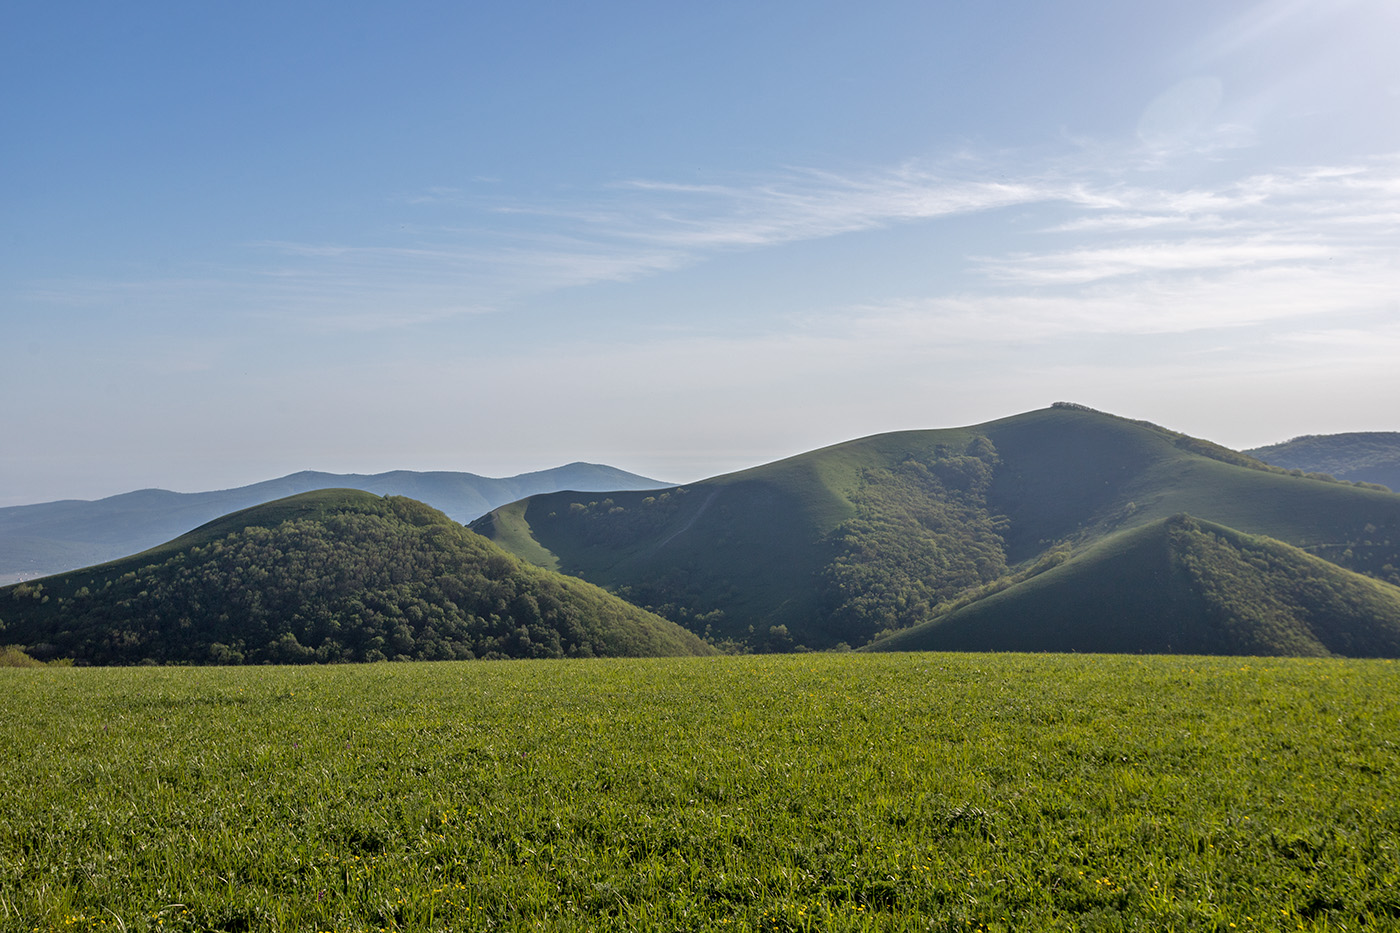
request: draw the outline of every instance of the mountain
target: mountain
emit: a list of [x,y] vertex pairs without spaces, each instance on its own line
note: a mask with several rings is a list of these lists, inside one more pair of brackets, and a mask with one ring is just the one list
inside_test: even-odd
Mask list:
[[882,434],[840,444],[741,472],[670,489],[602,495],[543,494],[497,508],[470,526],[528,561],[585,578],[712,638],[756,650],[861,646],[883,633],[925,623],[964,600],[1024,580],[1085,552],[1112,536],[1183,514],[1247,535],[1265,535],[1355,573],[1400,583],[1400,497],[1381,490],[1293,474],[1235,451],[1151,424],[1060,403],[1052,407],[972,427]]
[[358,490],[321,490],[258,505],[218,519],[150,551],[107,564],[0,589],[0,641],[21,645],[37,658],[68,657],[82,663],[283,663],[512,657],[644,656],[712,653],[713,649],[675,624],[626,603],[589,584],[526,564],[423,503],[397,496],[381,497]]
[[1111,535],[1071,560],[915,627],[874,642],[869,650],[1054,651],[1316,656],[1400,656],[1400,588],[1354,573],[1283,543],[1181,515]]
[[235,489],[185,494],[156,489],[143,490],[92,501],[68,500],[0,509],[0,583],[13,582],[87,566],[139,552],[230,512],[307,491],[326,488],[354,488],[382,495],[401,495],[424,501],[463,524],[502,504],[537,493],[568,489],[591,491],[655,488],[666,484],[604,465],[573,463],[562,467],[505,478],[488,478],[469,473],[397,471],[371,475],[303,472]]
[[1329,474],[1337,479],[1378,484],[1400,492],[1400,432],[1356,432],[1330,435],[1305,435],[1283,443],[1254,449],[1245,452],[1264,462],[1288,469]]

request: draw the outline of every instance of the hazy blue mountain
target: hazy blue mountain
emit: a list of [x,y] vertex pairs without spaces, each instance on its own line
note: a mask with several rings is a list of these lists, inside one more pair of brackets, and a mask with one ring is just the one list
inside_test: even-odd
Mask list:
[[457,522],[466,523],[503,504],[536,494],[568,490],[591,492],[657,488],[666,484],[604,465],[578,462],[559,467],[505,478],[489,478],[470,473],[395,471],[371,475],[307,471],[235,489],[194,493],[179,493],[158,489],[141,490],[93,501],[67,500],[0,509],[0,584],[76,569],[140,552],[231,512],[305,492],[328,488],[351,488],[379,494],[407,496],[429,504]]
[[1347,481],[1376,483],[1400,492],[1400,432],[1355,432],[1326,435],[1306,435],[1281,443],[1245,451],[1250,455],[1267,463],[1288,469],[1325,473]]

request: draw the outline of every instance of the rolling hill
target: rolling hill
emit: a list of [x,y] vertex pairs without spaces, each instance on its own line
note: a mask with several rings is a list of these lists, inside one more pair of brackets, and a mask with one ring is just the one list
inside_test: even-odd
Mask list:
[[1112,535],[1064,563],[921,624],[870,644],[869,650],[994,650],[1318,656],[1400,656],[1400,588],[1344,569],[1284,543],[1180,515]]
[[654,488],[665,484],[601,464],[575,463],[507,478],[489,478],[469,473],[396,471],[371,475],[304,472],[229,490],[182,494],[158,489],[141,490],[93,501],[73,500],[0,508],[0,584],[67,571],[140,552],[230,512],[304,492],[326,488],[352,488],[383,495],[403,495],[425,502],[463,524],[499,505],[537,493],[567,489],[593,491]]
[[924,624],[964,600],[1026,579],[1086,552],[1115,535],[1186,514],[1236,533],[1267,536],[1339,568],[1400,583],[1400,497],[1381,490],[1297,475],[1218,445],[1163,428],[1067,404],[1059,405],[973,427],[880,434],[682,487],[605,495],[543,494],[499,507],[470,526],[528,561],[590,580],[701,633],[751,650],[861,646],[882,634]]
[[1245,451],[1250,455],[1270,464],[1299,471],[1325,473],[1342,480],[1380,484],[1394,491],[1400,491],[1400,432],[1356,432],[1330,435],[1307,435],[1282,443]]
[[0,643],[19,644],[37,658],[65,657],[92,664],[176,663],[282,663],[519,657],[649,656],[710,653],[713,649],[677,625],[628,604],[584,582],[528,565],[421,502],[351,490],[322,490],[278,500],[227,515],[147,552],[96,567],[0,588]]

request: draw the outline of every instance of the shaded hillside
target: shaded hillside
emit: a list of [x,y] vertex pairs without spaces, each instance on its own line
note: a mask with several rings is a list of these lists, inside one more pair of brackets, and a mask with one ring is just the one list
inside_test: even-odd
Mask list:
[[1356,432],[1330,435],[1307,435],[1282,443],[1254,449],[1245,452],[1263,461],[1283,468],[1325,473],[1342,480],[1380,484],[1394,491],[1400,491],[1400,432]]
[[71,657],[83,663],[282,663],[511,657],[628,656],[708,653],[711,649],[690,633],[585,583],[527,565],[419,501],[349,490],[325,490],[283,499],[226,516],[148,552],[108,564],[0,589],[0,642],[21,644],[35,657]]
[[1400,582],[1400,495],[1297,476],[1216,444],[1143,423],[1066,404],[969,428],[891,433],[855,440],[756,468],[665,491],[532,497],[495,510],[471,526],[528,560],[591,580],[689,627],[760,650],[864,644],[880,632],[919,624],[948,604],[1004,577],[1050,566],[1114,533],[1187,512],[1251,534],[1266,534],[1360,572]]
[[536,497],[499,509],[471,526],[531,560],[602,583],[632,601],[688,624],[694,630],[764,651],[864,641],[885,627],[915,622],[936,604],[942,592],[992,580],[1005,570],[996,522],[988,513],[985,498],[996,453],[984,439],[949,433],[938,443],[898,451],[873,444],[848,446],[658,493],[616,493],[600,498],[561,494]]
[[371,475],[326,473],[307,471],[235,489],[185,494],[156,489],[143,490],[92,501],[68,500],[0,509],[0,583],[58,573],[130,555],[157,545],[199,525],[236,510],[321,488],[352,488],[384,495],[402,495],[425,502],[459,522],[466,523],[499,505],[537,493],[567,489],[599,490],[654,488],[665,484],[603,465],[576,463],[507,478],[489,478],[469,473],[396,471]]
[[1400,588],[1346,570],[1281,542],[1178,515],[1110,537],[1080,555],[1034,577],[870,645],[871,650],[1064,651],[1310,656],[1400,657]]

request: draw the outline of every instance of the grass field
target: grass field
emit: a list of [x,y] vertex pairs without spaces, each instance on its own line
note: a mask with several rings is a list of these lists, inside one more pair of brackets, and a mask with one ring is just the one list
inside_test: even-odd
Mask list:
[[0,931],[625,929],[842,930],[1337,930],[1400,928],[1400,668],[1394,662],[1140,657],[916,654],[778,656],[645,661],[496,662],[284,668],[0,669]]

